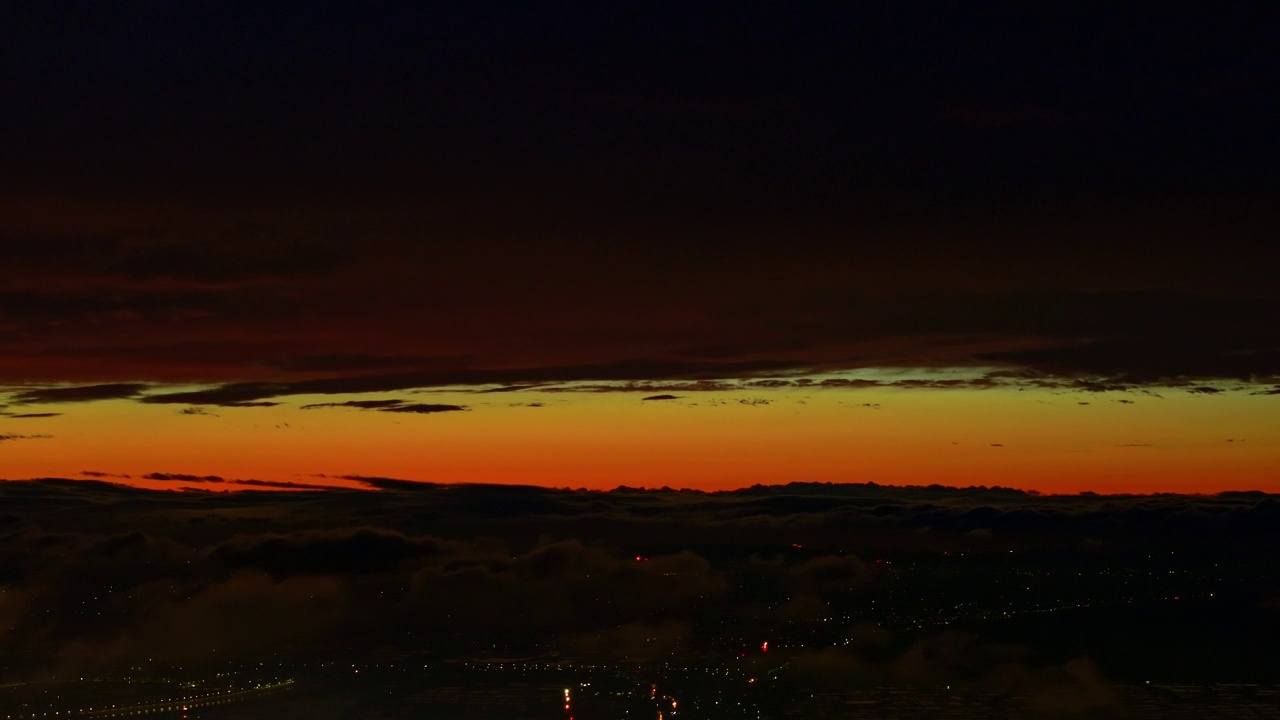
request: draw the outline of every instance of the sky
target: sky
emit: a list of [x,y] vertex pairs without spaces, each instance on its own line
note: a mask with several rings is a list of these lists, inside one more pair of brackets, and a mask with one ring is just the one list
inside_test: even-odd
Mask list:
[[1007,486],[1049,492],[1280,491],[1280,242],[1277,57],[1268,38],[1280,12],[1270,3],[1226,2],[1175,12],[1160,4],[990,3],[978,8],[936,3],[576,3],[184,4],[66,2],[8,7],[0,18],[0,91],[20,102],[0,117],[7,146],[0,176],[0,478],[99,478],[147,487],[249,489],[284,485],[362,487],[366,477],[596,488],[673,486],[715,490],[794,481]]

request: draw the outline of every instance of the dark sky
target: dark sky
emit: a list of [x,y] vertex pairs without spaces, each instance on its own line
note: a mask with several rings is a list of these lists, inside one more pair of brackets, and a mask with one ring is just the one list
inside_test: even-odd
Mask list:
[[595,365],[635,359],[719,363],[783,361],[810,367],[1003,363],[1053,373],[1147,379],[1186,377],[1263,379],[1276,375],[1277,159],[1277,10],[1272,3],[1220,2],[1185,10],[1158,3],[481,3],[65,3],[10,6],[0,19],[0,81],[10,109],[0,115],[0,248],[0,342],[10,348],[0,374],[10,382],[283,379],[318,373]]
[[59,3],[11,11],[4,40],[8,82],[23,111],[6,113],[5,134],[16,139],[5,180],[16,188],[61,193],[71,187],[93,194],[295,194],[462,195],[477,201],[516,193],[563,204],[604,206],[611,215],[730,215],[847,220],[850,211],[1005,211],[1013,207],[1069,208],[1088,203],[1121,205],[1273,191],[1274,52],[1268,40],[1275,14],[1265,3],[1221,3],[1178,14],[1128,4],[1108,9],[1075,3],[961,5],[908,3],[593,4],[285,3],[149,4]]

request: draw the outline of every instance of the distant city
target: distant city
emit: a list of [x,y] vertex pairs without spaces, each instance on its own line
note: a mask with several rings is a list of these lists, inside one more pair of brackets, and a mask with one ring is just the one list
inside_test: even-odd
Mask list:
[[[628,489],[607,493],[479,486],[371,493],[288,493],[210,496],[38,481],[0,485],[16,516],[0,539],[9,640],[1,650],[0,720],[67,717],[280,718],[527,718],[535,720],[750,718],[1024,718],[1062,715],[1107,718],[1280,717],[1279,559],[1262,540],[1275,539],[1275,499],[1264,495],[1048,497],[1003,490],[801,484],[710,495]],[[254,517],[275,517],[272,529],[258,529]],[[145,528],[118,534],[123,522]]]

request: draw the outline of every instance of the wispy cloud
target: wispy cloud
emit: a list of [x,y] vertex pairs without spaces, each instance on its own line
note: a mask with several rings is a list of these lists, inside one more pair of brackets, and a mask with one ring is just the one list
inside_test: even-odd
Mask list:
[[379,411],[384,412],[419,414],[431,414],[449,412],[468,411],[470,407],[451,404],[436,404],[414,403],[383,408]]
[[139,399],[143,403],[206,404],[220,405],[302,394],[358,394],[434,387],[500,385],[536,382],[569,382],[583,380],[612,381],[675,379],[707,379],[745,377],[761,374],[794,371],[808,367],[808,363],[769,360],[732,363],[713,363],[678,361],[630,360],[602,365],[577,365],[422,372],[350,377],[338,377],[286,382],[253,382],[231,383],[201,390],[151,394]]
[[328,408],[349,408],[382,412],[418,414],[427,414],[470,410],[467,406],[451,404],[435,404],[413,403],[400,399],[385,399],[381,400],[357,400],[329,403],[316,403],[303,405],[301,409],[310,410]]
[[190,474],[172,473],[153,472],[142,476],[144,479],[160,481],[203,482],[210,482],[217,483],[224,482],[224,478],[212,475],[200,476]]
[[407,401],[398,399],[388,399],[384,400],[355,400],[339,402],[306,404],[300,407],[304,410],[339,407],[346,408],[352,408],[368,410],[379,410],[404,404]]
[[26,434],[4,433],[0,433],[0,442],[7,442],[25,440],[48,439],[52,438],[54,436],[47,434]]

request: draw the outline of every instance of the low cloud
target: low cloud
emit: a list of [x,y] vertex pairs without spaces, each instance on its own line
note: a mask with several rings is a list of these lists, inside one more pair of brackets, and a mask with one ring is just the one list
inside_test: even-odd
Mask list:
[[48,439],[52,438],[52,435],[44,434],[26,434],[4,433],[0,433],[0,442],[7,442],[25,440]]
[[224,478],[214,475],[200,476],[188,474],[152,472],[142,476],[144,479],[162,481],[199,482],[219,483],[224,482]]
[[334,486],[286,481],[268,481],[253,479],[237,479],[233,480],[223,480],[225,484],[259,488],[274,489],[318,491],[330,491],[335,490]]
[[807,363],[768,360],[731,363],[711,363],[683,361],[629,360],[610,364],[549,366],[506,369],[482,369],[402,373],[352,377],[337,377],[287,382],[252,382],[230,383],[203,390],[153,394],[140,398],[141,402],[156,404],[220,405],[302,394],[359,394],[444,386],[508,385],[538,382],[570,382],[582,380],[613,381],[675,379],[706,379],[747,377],[761,373],[789,371],[807,367]]
[[359,475],[342,475],[337,478],[360,483],[379,490],[393,490],[414,492],[419,491],[430,491],[438,489],[442,486],[437,483],[423,482],[392,478],[363,476]]
[[336,530],[311,530],[282,535],[273,534],[235,538],[214,547],[209,551],[212,557],[232,567],[252,567],[278,576],[331,574],[336,573],[374,573],[386,571],[402,561],[436,555],[440,552],[440,543],[432,538],[411,538],[403,534],[377,528],[362,527]]
[[270,401],[244,401],[242,402],[230,402],[220,405],[224,407],[242,408],[273,407],[280,405],[282,403]]
[[420,414],[431,414],[447,412],[466,411],[470,410],[467,406],[463,406],[450,404],[437,404],[415,403],[384,408],[379,411],[384,412]]
[[[997,564],[1029,570],[1018,585],[1062,583],[1053,560],[1067,549],[1126,567],[1154,546],[1169,551],[1218,549],[1224,558],[1276,543],[1280,503],[1265,493],[1225,493],[1214,496],[1043,496],[1005,488],[888,487],[872,484],[802,483],[728,491],[577,491],[515,486],[443,485],[359,476],[324,477],[381,491],[328,490],[318,483],[241,480],[174,473],[151,473],[146,477],[216,489],[290,490],[295,492],[160,492],[80,479],[0,482],[0,580],[6,599],[0,608],[6,643],[0,654],[68,670],[110,669],[149,657],[176,663],[253,658],[261,653],[356,656],[381,647],[416,648],[429,636],[432,653],[454,657],[498,644],[501,650],[548,646],[601,659],[658,659],[725,651],[724,640],[743,634],[744,664],[790,662],[789,677],[819,687],[885,683],[930,684],[954,681],[1015,692],[1040,709],[1099,707],[1112,697],[1100,671],[1068,654],[1049,657],[981,633],[879,627],[870,615],[889,587]],[[834,632],[849,642],[836,648],[786,646],[781,637]],[[187,622],[203,622],[186,650],[171,638]],[[743,629],[724,636],[724,618],[738,618]],[[118,474],[85,470],[83,477],[116,479]],[[958,610],[949,603],[936,609],[943,620]],[[1161,572],[1159,583],[1180,584],[1184,579]],[[775,638],[767,656],[753,649]]]
[[269,651],[310,640],[340,619],[348,593],[340,580],[332,577],[298,577],[275,581],[264,574],[246,572],[197,589],[186,599],[161,582],[133,588],[122,601],[148,608],[104,640],[93,637],[76,638],[57,650],[58,665],[71,670],[88,671],[120,667],[141,662],[156,662],[195,666]]
[[315,403],[302,405],[300,409],[307,410],[336,407],[341,407],[371,410],[377,410],[396,406],[404,404],[406,401],[398,399],[389,399],[385,400],[356,400],[340,402],[326,403]]
[[451,404],[434,404],[412,403],[399,399],[387,399],[385,400],[358,400],[330,403],[316,403],[303,405],[301,409],[308,410],[327,408],[350,408],[383,412],[419,414],[428,414],[457,411],[468,411],[469,407]]

